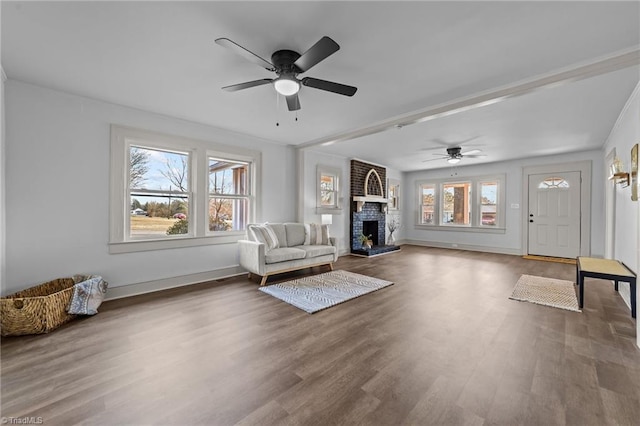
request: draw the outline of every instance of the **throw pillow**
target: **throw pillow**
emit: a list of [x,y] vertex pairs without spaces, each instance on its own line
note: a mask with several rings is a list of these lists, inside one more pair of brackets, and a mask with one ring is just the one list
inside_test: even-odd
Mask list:
[[275,232],[272,227],[268,224],[265,224],[263,228],[264,232],[265,239],[267,242],[267,246],[270,250],[272,249],[279,248],[280,246],[278,238]]
[[256,241],[265,245],[267,251],[274,249],[279,247],[279,242],[277,237],[275,233],[272,228],[268,225],[252,225],[250,228],[251,231],[255,240]]
[[267,245],[265,240],[262,232],[258,229],[261,225],[249,225],[249,229],[250,239],[253,241]]
[[305,240],[304,245],[329,245],[329,229],[328,225],[324,225],[311,223],[312,224],[305,224]]
[[108,284],[101,276],[91,275],[84,280],[75,284],[74,287],[74,292],[67,310],[68,314],[79,315],[94,315],[98,312],[97,310],[104,299]]

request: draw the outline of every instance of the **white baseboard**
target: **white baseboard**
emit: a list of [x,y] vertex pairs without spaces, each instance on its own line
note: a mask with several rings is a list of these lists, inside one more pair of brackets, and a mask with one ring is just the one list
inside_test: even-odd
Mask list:
[[108,288],[105,300],[112,300],[139,295],[174,288],[215,280],[246,274],[247,272],[238,265],[199,273],[198,273],[149,281],[122,286],[116,287]]
[[519,249],[512,249],[499,247],[483,246],[472,245],[429,241],[416,240],[406,239],[408,240],[403,240],[398,244],[404,244],[421,246],[439,248],[455,249],[473,251],[513,255],[522,255],[521,250]]

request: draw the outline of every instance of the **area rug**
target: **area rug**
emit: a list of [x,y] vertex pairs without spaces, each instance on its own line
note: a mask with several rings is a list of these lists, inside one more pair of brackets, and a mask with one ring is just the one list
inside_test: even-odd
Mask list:
[[314,313],[391,285],[391,282],[346,271],[337,270],[258,288],[262,291],[309,313]]
[[578,306],[578,302],[573,282],[569,281],[542,277],[527,275],[522,275],[516,284],[510,299],[529,302],[552,307],[578,312],[581,312]]

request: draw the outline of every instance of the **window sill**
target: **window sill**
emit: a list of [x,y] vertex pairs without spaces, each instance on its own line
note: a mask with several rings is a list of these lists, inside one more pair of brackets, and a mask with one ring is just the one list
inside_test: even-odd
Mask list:
[[344,212],[343,211],[342,208],[338,208],[320,207],[316,207],[316,214],[340,215]]
[[502,234],[506,234],[506,228],[492,227],[463,226],[447,225],[424,225],[416,224],[414,228],[419,230],[440,231],[468,232],[477,233]]
[[231,244],[235,243],[239,240],[246,238],[246,233],[242,232],[235,232],[231,235],[212,236],[202,237],[188,237],[171,239],[153,240],[141,240],[122,242],[109,243],[109,254],[118,254],[169,249],[173,249],[223,244]]

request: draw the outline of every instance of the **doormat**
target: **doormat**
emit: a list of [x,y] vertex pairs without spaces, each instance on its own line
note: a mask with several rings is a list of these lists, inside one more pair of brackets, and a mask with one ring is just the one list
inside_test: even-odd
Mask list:
[[571,264],[575,265],[576,264],[576,260],[571,258],[565,258],[545,256],[529,255],[524,255],[523,258],[525,259],[543,261],[553,262],[560,263]]
[[579,308],[576,294],[574,288],[574,283],[570,281],[528,275],[522,275],[516,284],[512,294],[509,298],[514,300],[523,301],[563,309],[578,312],[582,312]]
[[259,290],[303,310],[308,313],[314,313],[391,285],[394,283],[342,270],[337,270],[316,275],[262,287]]

